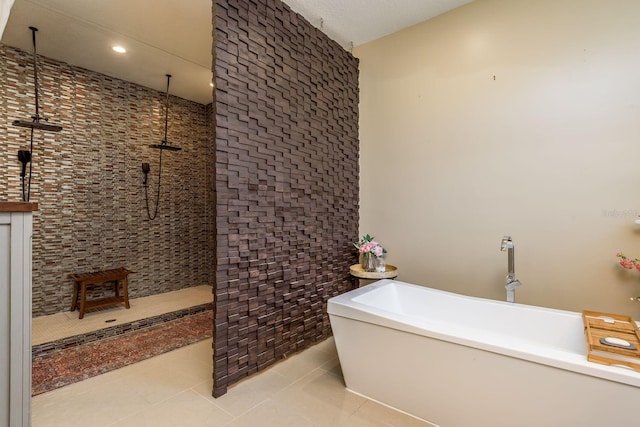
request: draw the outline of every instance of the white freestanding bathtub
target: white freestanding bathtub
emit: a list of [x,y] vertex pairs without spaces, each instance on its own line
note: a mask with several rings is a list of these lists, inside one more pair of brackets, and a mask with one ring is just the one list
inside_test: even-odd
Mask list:
[[586,345],[581,314],[577,313],[465,296],[390,280],[383,280],[328,300],[328,310],[346,386],[352,391],[442,427],[550,427],[640,426],[640,373],[627,368],[597,364],[586,361]]

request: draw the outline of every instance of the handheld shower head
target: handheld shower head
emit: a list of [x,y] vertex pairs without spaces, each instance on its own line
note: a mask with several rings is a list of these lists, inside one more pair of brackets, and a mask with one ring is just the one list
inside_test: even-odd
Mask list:
[[18,153],[18,160],[22,163],[22,167],[20,176],[23,178],[26,176],[26,166],[31,160],[32,154],[30,151],[26,150],[19,150]]
[[146,186],[148,181],[148,175],[150,171],[150,167],[149,163],[142,163],[142,169],[144,176],[143,181],[143,185]]
[[[18,150],[18,159],[22,164],[20,176],[21,177],[22,193],[22,198],[24,202],[29,201],[30,197],[30,193],[31,179],[32,176],[31,171],[31,166],[32,152],[28,150]],[[26,174],[26,169],[27,163],[30,163],[28,185],[28,193],[25,188]]]

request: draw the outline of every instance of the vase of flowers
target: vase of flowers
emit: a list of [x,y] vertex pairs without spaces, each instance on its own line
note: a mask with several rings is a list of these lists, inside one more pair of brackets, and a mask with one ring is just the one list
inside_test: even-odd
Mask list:
[[387,253],[387,252],[379,243],[374,240],[374,236],[367,235],[363,236],[360,241],[354,244],[360,255],[360,261],[363,271],[370,272],[376,271],[376,266],[379,264],[377,259]]
[[640,259],[636,258],[635,259],[631,259],[626,256],[623,253],[619,252],[615,255],[619,258],[620,258],[619,263],[623,268],[629,269],[631,270],[635,268],[636,270],[640,271]]

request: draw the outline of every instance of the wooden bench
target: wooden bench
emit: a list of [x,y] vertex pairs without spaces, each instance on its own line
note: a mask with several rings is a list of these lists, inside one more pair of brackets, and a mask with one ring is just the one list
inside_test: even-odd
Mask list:
[[[105,307],[124,303],[126,309],[130,309],[128,294],[128,289],[127,276],[135,272],[122,268],[86,273],[74,273],[69,275],[74,281],[74,286],[72,303],[70,311],[74,311],[78,305],[78,294],[80,294],[79,303],[79,320],[84,317],[85,310],[93,308]],[[105,297],[87,301],[86,297],[87,287],[94,285],[100,285],[109,282],[113,282],[113,287],[114,295],[109,297]],[[122,281],[122,295],[120,295],[119,282]]]

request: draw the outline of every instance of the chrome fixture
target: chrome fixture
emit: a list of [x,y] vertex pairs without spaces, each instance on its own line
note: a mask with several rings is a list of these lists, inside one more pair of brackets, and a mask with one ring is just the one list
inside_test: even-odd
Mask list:
[[149,147],[160,150],[159,157],[159,161],[155,207],[152,214],[149,204],[148,185],[148,176],[150,172],[150,167],[149,163],[142,163],[143,183],[145,194],[145,206],[149,220],[153,220],[156,218],[160,201],[160,194],[162,169],[163,151],[180,151],[182,148],[169,144],[167,136],[168,130],[169,91],[170,81],[172,76],[166,73],[167,81],[166,99],[165,110],[164,138],[160,144],[151,144]]
[[514,253],[515,251],[514,245],[511,236],[504,236],[501,242],[501,251],[507,251],[508,255],[508,273],[506,277],[506,283],[505,287],[507,292],[507,302],[515,303],[515,289],[523,284],[520,281],[515,279]]
[[164,138],[160,144],[154,144],[148,145],[152,148],[163,150],[176,151],[180,151],[182,148],[169,144],[167,137],[168,129],[168,121],[169,99],[169,90],[170,80],[172,76],[170,74],[166,74],[167,80],[166,100],[165,107],[165,119],[164,134]]
[[54,132],[58,132],[62,130],[61,126],[41,122],[41,119],[48,123],[48,119],[41,116],[39,109],[39,90],[38,81],[37,62],[36,39],[36,32],[39,30],[35,27],[30,26],[29,28],[32,33],[32,38],[33,52],[32,59],[34,74],[35,109],[35,114],[30,118],[33,120],[14,120],[12,125],[16,126],[30,128],[31,130],[35,129]]

